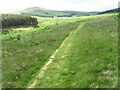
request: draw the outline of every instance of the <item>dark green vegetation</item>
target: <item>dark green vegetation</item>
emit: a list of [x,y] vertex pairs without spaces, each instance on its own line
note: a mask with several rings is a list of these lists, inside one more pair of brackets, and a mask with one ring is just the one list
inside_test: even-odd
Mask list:
[[[118,36],[117,29],[117,15],[102,15],[98,16],[78,17],[60,18],[52,19],[40,21],[39,27],[34,28],[34,27],[21,28],[9,30],[7,33],[5,31],[2,35],[3,45],[2,55],[3,53],[3,88],[21,88],[28,87],[36,78],[39,73],[40,69],[47,63],[50,57],[60,46],[67,36],[68,37],[63,46],[55,56],[52,63],[49,65],[42,78],[39,78],[39,82],[34,86],[37,88],[52,88],[56,87],[63,88],[69,87],[78,88],[86,88],[107,87],[111,88],[112,87],[116,87],[117,83],[117,71],[118,73],[117,62],[118,53],[117,48],[118,42],[117,34]],[[69,37],[69,35],[72,31],[72,33]]]
[[38,19],[33,17],[21,15],[9,14],[2,14],[2,25],[3,29],[5,27],[17,26],[26,25],[37,25],[38,24],[37,20]]
[[97,14],[102,14],[115,13],[119,13],[120,12],[120,8],[116,8],[116,9],[107,10],[99,13]]
[[23,10],[19,12],[16,12],[23,15],[37,16],[42,17],[66,17],[79,16],[85,16],[94,15],[98,13],[96,12],[86,12],[72,11],[58,11],[45,9],[37,7],[34,7],[30,8]]

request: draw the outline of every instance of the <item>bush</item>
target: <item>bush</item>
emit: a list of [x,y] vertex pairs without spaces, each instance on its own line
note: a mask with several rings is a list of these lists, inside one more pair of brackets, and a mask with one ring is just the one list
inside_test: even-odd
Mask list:
[[22,15],[10,14],[2,14],[2,25],[3,29],[5,27],[15,26],[28,25],[37,25],[38,23],[37,18],[36,18],[29,16]]

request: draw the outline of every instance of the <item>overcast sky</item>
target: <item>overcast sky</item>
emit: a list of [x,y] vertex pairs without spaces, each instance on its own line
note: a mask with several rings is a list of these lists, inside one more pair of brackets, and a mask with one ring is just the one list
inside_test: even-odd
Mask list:
[[119,7],[118,6],[118,1],[120,0],[1,0],[0,3],[0,13],[14,12],[17,11],[25,9],[31,7],[40,7],[48,9],[57,10],[67,10],[82,11],[102,11],[111,9]]

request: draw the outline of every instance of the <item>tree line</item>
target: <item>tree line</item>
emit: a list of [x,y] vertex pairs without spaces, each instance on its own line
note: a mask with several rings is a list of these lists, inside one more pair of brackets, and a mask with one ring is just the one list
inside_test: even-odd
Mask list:
[[[43,14],[30,13],[20,13],[23,15],[33,16],[44,17],[50,18],[59,17],[71,17],[75,15],[76,15],[78,14],[74,14],[64,15],[53,15],[49,13],[45,13],[42,15]],[[86,14],[86,16],[89,16],[89,14]]]
[[109,10],[102,12],[101,12],[97,14],[101,14],[114,13],[120,13],[120,8],[116,8],[116,9]]
[[2,21],[2,25],[3,29],[5,27],[15,26],[28,25],[37,25],[38,23],[37,18],[36,18],[29,16],[24,15],[10,14],[2,14],[2,19],[1,17]]

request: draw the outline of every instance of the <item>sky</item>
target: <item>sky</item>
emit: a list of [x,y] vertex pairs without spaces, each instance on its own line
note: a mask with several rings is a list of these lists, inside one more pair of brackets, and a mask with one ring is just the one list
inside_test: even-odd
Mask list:
[[19,11],[30,7],[38,7],[54,10],[66,10],[81,11],[87,11],[85,12],[94,11],[102,11],[111,9],[119,7],[118,6],[118,4],[119,0],[1,0],[0,5],[0,13],[4,13],[13,12]]

